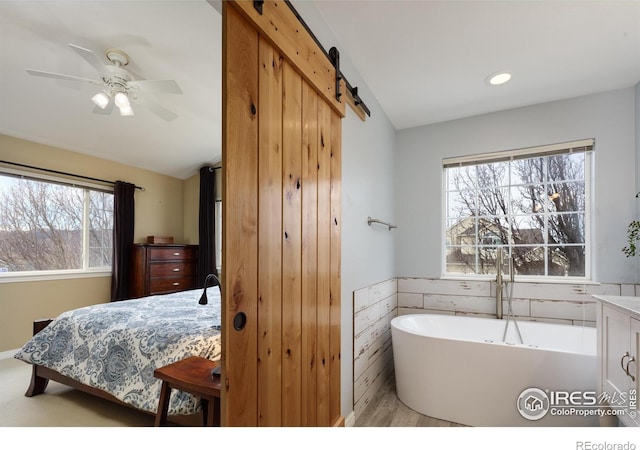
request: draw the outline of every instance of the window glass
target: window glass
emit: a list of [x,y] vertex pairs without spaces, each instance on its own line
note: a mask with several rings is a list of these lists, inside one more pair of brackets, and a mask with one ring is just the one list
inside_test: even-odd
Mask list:
[[448,275],[481,274],[496,274],[496,250],[503,246],[507,258],[513,258],[514,268],[518,275],[558,277],[588,277],[587,262],[589,252],[588,227],[589,181],[587,177],[590,151],[571,152],[568,148],[566,153],[557,152],[547,155],[521,155],[508,161],[488,162],[479,161],[460,166],[445,167],[445,215],[444,219],[445,237],[444,273]]
[[18,272],[79,270],[91,268],[107,268],[111,266],[113,215],[113,194],[51,181],[21,178],[0,173],[0,272]]
[[113,247],[112,249],[113,235],[113,194],[96,191],[89,191],[89,197],[90,201],[89,208],[89,259],[88,263],[90,268],[111,266]]

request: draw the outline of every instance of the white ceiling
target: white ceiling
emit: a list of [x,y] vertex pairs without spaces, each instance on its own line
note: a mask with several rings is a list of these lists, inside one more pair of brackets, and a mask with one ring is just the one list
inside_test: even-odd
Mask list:
[[[317,1],[318,8],[340,41],[341,51],[349,55],[395,127],[399,129],[632,86],[640,81],[640,1],[565,1],[549,0],[527,1],[515,0],[489,1]],[[508,70],[514,77],[503,86],[491,86],[485,81],[489,74]]]
[[[181,178],[193,175],[202,164],[217,162],[221,156],[221,15],[205,1],[27,1],[0,0],[0,133],[93,155]],[[97,79],[97,72],[68,46],[69,42],[90,49],[106,62],[105,51],[109,48],[116,48],[126,52],[132,61],[125,67],[143,79],[171,79],[177,82],[184,94],[154,94],[152,100],[179,115],[177,119],[167,122],[132,101],[135,116],[122,118],[115,110],[110,116],[93,114],[94,105],[90,98],[101,89],[93,84],[32,76],[26,73],[26,68]]]
[[[0,0],[0,133],[87,153],[181,178],[190,176],[203,164],[219,161],[221,152],[221,22],[219,13],[205,0],[69,1]],[[323,1],[313,3],[338,38],[336,43],[323,43],[327,49],[335,44],[342,53],[349,56],[396,129],[400,129],[636,85],[640,80],[640,1],[434,1],[363,0],[355,1]],[[176,79],[185,94],[157,94],[153,99],[180,116],[169,123],[134,103],[135,117],[92,115],[95,86],[27,75],[27,68],[95,78],[96,72],[68,46],[69,42],[92,50],[102,57],[107,48],[120,48],[132,58],[128,68],[144,79]],[[514,76],[508,84],[497,87],[486,84],[488,74],[508,69]]]

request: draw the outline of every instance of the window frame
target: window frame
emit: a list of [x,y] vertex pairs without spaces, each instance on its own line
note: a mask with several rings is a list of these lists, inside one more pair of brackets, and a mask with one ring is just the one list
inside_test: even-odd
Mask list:
[[[82,268],[78,269],[22,271],[18,272],[0,272],[0,283],[40,281],[84,278],[103,277],[112,276],[112,266],[107,266],[91,268],[89,264],[90,253],[89,248],[88,209],[86,205],[89,197],[85,194],[84,199],[82,237]],[[114,185],[102,185],[59,176],[55,176],[5,167],[0,167],[0,177],[4,176],[66,186],[87,190],[114,194]]]
[[[441,278],[446,279],[477,280],[495,280],[495,274],[468,273],[459,273],[447,272],[448,227],[450,219],[448,215],[448,195],[454,191],[449,190],[447,175],[447,169],[454,167],[471,166],[499,162],[510,162],[516,160],[569,154],[582,151],[585,155],[584,162],[584,245],[585,257],[584,276],[530,275],[515,275],[516,279],[533,282],[537,281],[573,283],[586,283],[593,282],[594,277],[592,261],[593,255],[593,232],[594,228],[592,211],[594,198],[594,169],[595,139],[585,139],[542,146],[448,158],[442,159],[442,191],[441,200],[442,204],[441,227]],[[514,244],[510,242],[502,247],[510,253]],[[509,178],[509,185],[504,187],[510,189],[519,185],[513,184]],[[553,246],[546,242],[540,245],[547,249]],[[511,212],[508,217],[525,217]],[[476,222],[475,238],[478,234],[478,227]],[[544,184],[550,181],[545,176]],[[475,248],[479,248],[476,239]],[[484,217],[481,215],[469,217]],[[550,215],[551,211],[544,214]]]

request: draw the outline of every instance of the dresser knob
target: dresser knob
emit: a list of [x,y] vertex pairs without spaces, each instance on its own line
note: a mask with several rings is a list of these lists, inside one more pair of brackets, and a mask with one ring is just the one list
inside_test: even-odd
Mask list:
[[174,286],[178,286],[181,284],[179,282],[175,282],[171,284]]
[[175,268],[174,267],[173,272],[178,272],[181,270],[179,268]]
[[174,252],[173,255],[176,256],[180,256],[180,253],[178,252]]

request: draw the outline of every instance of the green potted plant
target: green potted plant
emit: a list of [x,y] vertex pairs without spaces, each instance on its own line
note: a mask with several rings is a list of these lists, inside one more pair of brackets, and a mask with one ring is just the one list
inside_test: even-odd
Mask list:
[[627,232],[628,246],[625,246],[622,250],[624,254],[628,257],[635,256],[638,254],[637,241],[640,240],[640,221],[634,220],[629,224]]

